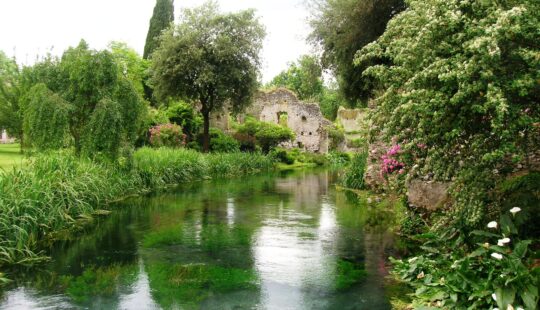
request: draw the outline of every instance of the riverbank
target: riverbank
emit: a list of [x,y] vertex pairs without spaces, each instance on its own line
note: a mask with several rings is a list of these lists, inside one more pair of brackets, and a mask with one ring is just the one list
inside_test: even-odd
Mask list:
[[205,154],[183,149],[156,149],[142,148],[135,152],[132,163],[118,164],[99,163],[79,158],[68,152],[41,155],[28,159],[26,166],[7,172],[0,172],[0,256],[0,265],[28,265],[47,260],[44,252],[40,251],[40,245],[54,238],[56,232],[72,229],[79,225],[81,219],[87,219],[103,212],[109,203],[131,195],[155,191],[168,185],[185,183],[190,181],[223,177],[232,177],[272,170],[275,164],[268,156],[245,153],[217,154]]

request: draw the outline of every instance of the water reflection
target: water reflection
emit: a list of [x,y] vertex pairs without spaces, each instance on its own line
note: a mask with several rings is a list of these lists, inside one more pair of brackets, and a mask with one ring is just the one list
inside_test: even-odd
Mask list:
[[333,173],[298,172],[286,175],[254,177],[242,180],[207,182],[187,185],[172,193],[134,199],[118,206],[119,210],[100,222],[83,236],[59,243],[51,251],[54,260],[40,270],[17,270],[10,275],[16,281],[0,295],[0,309],[70,309],[74,308],[111,309],[390,309],[382,287],[381,272],[386,245],[392,242],[385,230],[366,230],[365,226],[370,217],[365,206],[335,191]]

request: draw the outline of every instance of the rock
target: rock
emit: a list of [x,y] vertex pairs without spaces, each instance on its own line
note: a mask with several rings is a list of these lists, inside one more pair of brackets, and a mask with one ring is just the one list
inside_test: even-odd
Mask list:
[[450,186],[450,182],[441,182],[435,181],[427,182],[420,180],[416,179],[409,182],[408,186],[407,195],[409,203],[416,206],[430,210],[434,210],[442,206],[444,202],[448,197],[448,190]]

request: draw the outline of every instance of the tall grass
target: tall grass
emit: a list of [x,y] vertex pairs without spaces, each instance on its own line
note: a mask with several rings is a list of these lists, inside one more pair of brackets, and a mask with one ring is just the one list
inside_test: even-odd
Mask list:
[[238,153],[232,154],[202,154],[195,151],[180,149],[154,149],[144,148],[135,152],[132,169],[123,169],[111,164],[98,163],[66,153],[40,155],[31,160],[24,167],[7,172],[0,171],[0,265],[15,264],[31,264],[46,258],[39,250],[41,241],[53,238],[55,232],[70,228],[77,224],[77,220],[88,218],[107,203],[130,194],[135,194],[169,185],[216,177],[228,177],[254,173],[271,169],[274,163],[264,155]]
[[364,183],[364,175],[366,170],[367,162],[368,155],[366,151],[362,151],[362,152],[355,154],[352,159],[350,164],[345,171],[343,177],[342,181],[344,186],[348,188],[357,189],[363,189],[365,184]]

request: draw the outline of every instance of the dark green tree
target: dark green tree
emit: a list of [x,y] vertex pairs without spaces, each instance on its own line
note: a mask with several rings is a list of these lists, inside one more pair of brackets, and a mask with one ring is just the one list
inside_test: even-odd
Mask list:
[[[368,64],[364,64],[360,66],[354,66],[353,62],[356,52],[369,43],[375,41],[384,31],[389,20],[405,8],[404,0],[314,0],[312,9],[313,13],[310,22],[312,30],[309,40],[322,51],[322,66],[332,70],[339,84],[340,91],[351,106],[355,106],[370,95],[371,88],[371,81],[363,76],[363,72]],[[371,64],[386,62],[382,59],[373,59]]]
[[21,108],[23,92],[21,82],[21,73],[14,59],[8,58],[4,53],[0,51],[0,130],[7,130],[8,134],[16,138],[22,139],[22,108]]
[[[31,134],[40,128],[49,128],[52,133],[54,125],[46,122],[58,122],[62,119],[54,107],[60,107],[68,113],[68,125],[70,138],[73,142],[77,155],[82,153],[93,157],[101,154],[114,159],[118,155],[119,147],[124,145],[128,146],[133,145],[140,127],[142,115],[145,107],[144,103],[128,78],[122,73],[113,55],[108,51],[97,51],[89,49],[86,42],[82,41],[78,46],[65,51],[60,61],[48,60],[29,69],[25,83],[31,84],[44,83],[35,91],[29,92],[26,100],[32,108],[31,112],[35,117],[28,120],[26,130],[30,133],[30,137],[37,137],[35,143],[41,145],[39,134]],[[40,101],[47,102],[47,107],[35,107]],[[60,134],[55,133],[50,139],[63,139]],[[48,141],[56,146],[60,141]],[[37,121],[38,114],[41,119]]]
[[38,150],[60,149],[66,145],[66,140],[68,136],[68,131],[69,103],[53,92],[43,83],[39,83],[31,88],[28,92],[24,110],[24,134],[27,138],[28,144]]
[[226,103],[231,105],[233,112],[238,112],[249,104],[258,85],[259,68],[260,62],[259,56],[265,34],[264,29],[255,17],[253,9],[234,13],[219,13],[217,5],[213,2],[208,2],[199,8],[183,10],[182,22],[164,33],[160,47],[153,53],[153,82],[157,96],[163,99],[168,97],[184,99],[189,102],[200,104],[204,122],[203,141],[203,149],[208,152],[210,139],[209,132],[210,112],[220,108]]
[[272,86],[285,87],[294,91],[301,100],[312,99],[320,96],[323,91],[322,69],[317,58],[314,56],[308,55],[304,55],[299,58],[297,62],[290,63],[288,69],[283,71],[273,78],[269,85]]
[[143,59],[148,59],[154,51],[159,45],[159,37],[163,31],[169,27],[174,21],[174,7],[173,0],[157,0],[153,12],[150,22],[143,54]]

